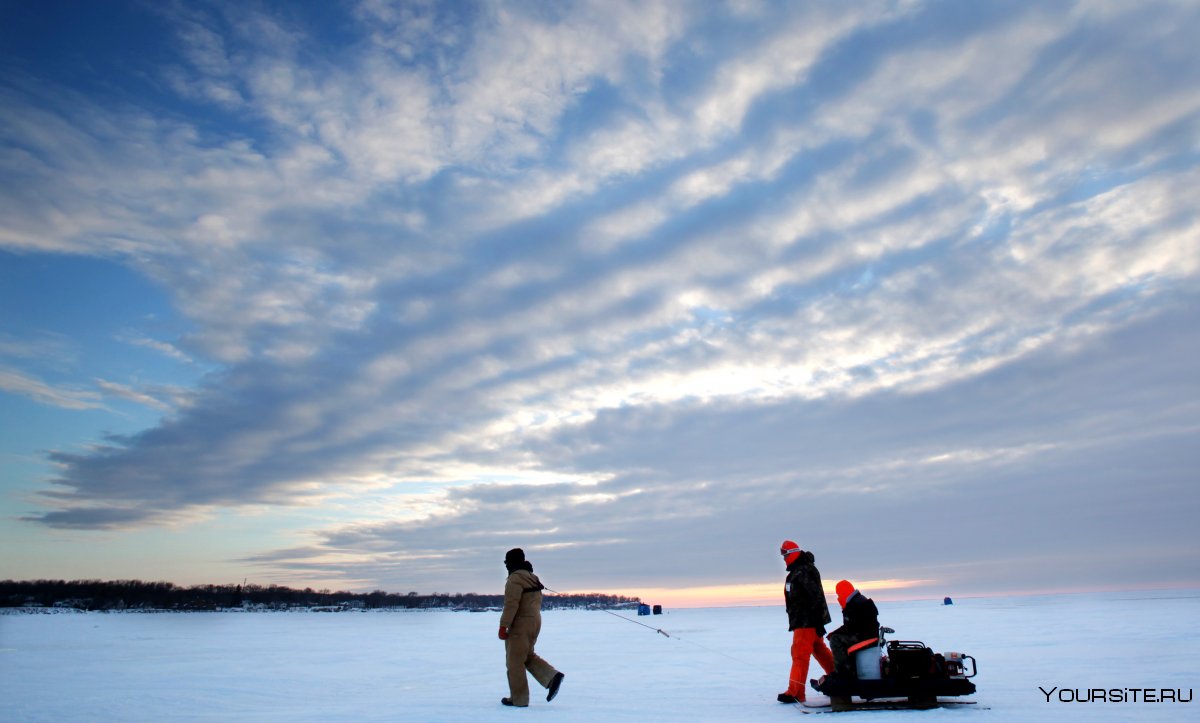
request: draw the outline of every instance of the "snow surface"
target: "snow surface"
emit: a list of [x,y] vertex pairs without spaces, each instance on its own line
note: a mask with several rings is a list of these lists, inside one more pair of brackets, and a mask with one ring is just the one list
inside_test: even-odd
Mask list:
[[[531,707],[521,710],[501,707],[498,700],[507,693],[496,613],[436,612],[72,614],[0,615],[0,719],[5,721],[322,720],[373,721],[795,721],[802,711],[774,700],[785,687],[789,661],[786,616],[781,607],[668,610],[663,616],[640,617],[623,611],[626,621],[600,611],[546,611],[538,651],[567,675],[559,696],[549,705],[534,681]],[[881,602],[881,622],[896,629],[893,639],[922,640],[936,651],[963,651],[978,659],[976,706],[924,711],[878,711],[835,714],[834,721],[1200,720],[1200,703],[1065,703],[1048,699],[1039,689],[1179,688],[1187,696],[1200,682],[1200,591],[1155,592],[963,599],[948,607],[937,601]],[[676,637],[667,638],[628,620],[660,627]]]

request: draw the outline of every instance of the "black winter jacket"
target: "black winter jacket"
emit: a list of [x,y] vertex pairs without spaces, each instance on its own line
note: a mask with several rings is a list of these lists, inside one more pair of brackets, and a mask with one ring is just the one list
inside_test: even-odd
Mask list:
[[825,634],[825,625],[832,621],[824,594],[820,574],[814,563],[814,557],[811,552],[803,551],[795,561],[787,567],[788,573],[785,583],[785,599],[790,631],[802,628],[814,628],[820,636]]
[[878,637],[879,626],[877,608],[873,601],[856,590],[847,600],[842,612],[843,618],[843,624],[831,634],[845,635],[855,642]]

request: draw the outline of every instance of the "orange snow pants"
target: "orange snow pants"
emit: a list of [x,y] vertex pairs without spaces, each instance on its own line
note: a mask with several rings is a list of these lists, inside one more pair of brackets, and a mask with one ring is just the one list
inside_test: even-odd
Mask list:
[[794,630],[791,651],[792,662],[787,693],[799,700],[805,700],[810,657],[814,657],[827,674],[834,671],[834,662],[832,653],[822,638],[814,628],[799,628]]

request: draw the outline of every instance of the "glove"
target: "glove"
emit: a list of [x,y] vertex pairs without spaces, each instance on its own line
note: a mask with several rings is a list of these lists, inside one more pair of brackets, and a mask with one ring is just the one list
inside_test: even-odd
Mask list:
[[499,626],[498,636],[500,640],[507,640],[509,636],[508,629],[504,626]]

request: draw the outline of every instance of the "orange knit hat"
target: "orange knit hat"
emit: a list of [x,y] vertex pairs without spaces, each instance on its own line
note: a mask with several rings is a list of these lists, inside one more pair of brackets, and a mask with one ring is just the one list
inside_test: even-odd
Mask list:
[[840,580],[836,586],[836,593],[839,604],[842,608],[844,608],[848,599],[855,591],[854,587],[848,580]]
[[781,545],[780,552],[784,559],[786,565],[791,565],[799,556],[802,551],[797,543],[791,540],[785,540]]

